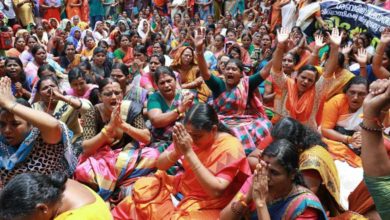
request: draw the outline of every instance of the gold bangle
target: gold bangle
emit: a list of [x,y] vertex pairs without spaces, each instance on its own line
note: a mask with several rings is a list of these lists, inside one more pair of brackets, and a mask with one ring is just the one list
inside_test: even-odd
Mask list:
[[112,138],[112,137],[107,130],[107,129],[105,126],[101,131],[102,134],[108,138]]

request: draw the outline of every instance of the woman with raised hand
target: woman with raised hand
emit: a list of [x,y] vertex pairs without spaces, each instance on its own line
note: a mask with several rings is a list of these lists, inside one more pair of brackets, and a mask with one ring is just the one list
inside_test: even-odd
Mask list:
[[184,218],[193,219],[217,219],[222,208],[227,205],[249,174],[249,169],[242,146],[239,140],[231,134],[227,128],[221,124],[215,111],[209,104],[196,104],[186,114],[183,124],[177,123],[173,130],[173,145],[158,157],[157,167],[161,170],[166,170],[179,160],[183,161],[184,171],[176,176],[169,176],[165,171],[160,171],[151,177],[144,177],[138,180],[134,185],[132,196],[128,197],[111,212],[115,219],[180,219]]
[[253,175],[249,177],[229,205],[224,208],[220,216],[220,220],[227,220],[240,219],[244,216],[254,219],[264,220],[295,219],[327,219],[325,212],[320,201],[311,191],[304,187],[301,176],[298,170],[299,156],[295,146],[284,138],[271,143],[262,153]]
[[151,137],[150,133],[145,124],[142,113],[142,105],[133,101],[123,100],[123,92],[119,83],[110,78],[106,78],[98,82],[101,102],[97,104],[93,110],[87,114],[84,126],[88,127],[87,131],[92,138],[86,139],[82,142],[83,152],[74,175],[76,180],[86,184],[95,190],[105,200],[112,198],[120,200],[120,196],[125,196],[134,181],[140,176],[146,175],[155,170],[155,164],[158,153],[155,149],[143,147],[149,144]]
[[390,219],[390,213],[389,207],[390,199],[390,190],[389,186],[390,180],[390,160],[386,151],[383,135],[384,127],[383,122],[388,121],[389,114],[390,92],[390,80],[386,79],[374,81],[370,86],[369,93],[366,97],[363,103],[363,112],[364,116],[363,121],[360,125],[362,129],[362,151],[361,156],[363,164],[364,174],[364,180],[375,203],[376,208],[382,219]]
[[77,164],[77,160],[73,153],[71,142],[72,136],[66,125],[44,112],[32,109],[27,101],[20,99],[15,100],[11,90],[11,80],[7,77],[0,78],[0,142],[0,188],[10,180],[14,175],[26,172],[33,172],[45,174],[50,174],[56,171],[65,173],[69,176],[71,176]]
[[390,28],[386,28],[382,33],[381,36],[380,41],[376,49],[376,52],[373,59],[372,66],[372,70],[376,78],[380,79],[389,78],[390,76],[390,62],[389,64],[390,56],[390,46],[389,48],[390,42]]
[[273,65],[271,70],[271,74],[277,87],[283,92],[280,101],[275,102],[275,111],[284,116],[289,116],[304,124],[316,129],[321,122],[323,105],[328,91],[333,81],[332,74],[334,74],[338,56],[341,39],[338,29],[333,29],[331,36],[330,34],[331,48],[330,57],[326,64],[323,75],[319,76],[319,73],[316,67],[309,65],[304,66],[299,70],[295,79],[288,78],[282,71],[282,59],[289,35],[289,31],[283,28],[282,27],[277,36],[278,44],[273,56]]
[[248,154],[258,146],[265,137],[269,135],[271,127],[271,122],[267,120],[264,112],[258,87],[268,76],[268,71],[262,71],[249,77],[243,75],[244,70],[242,62],[235,59],[230,59],[227,63],[223,74],[224,79],[218,77],[210,73],[207,64],[203,55],[204,47],[205,31],[201,29],[197,30],[195,42],[200,72],[202,77],[212,92],[214,107],[221,118],[221,122],[232,130],[237,137],[242,141],[245,151]]
[[25,173],[18,175],[12,179],[0,193],[0,219],[6,220],[19,219],[27,219],[32,220],[39,219],[43,220],[48,219],[60,220],[73,219],[83,219],[106,220],[112,219],[109,209],[102,199],[94,192],[89,188],[73,180],[67,178],[64,174],[56,173],[52,175],[46,175],[35,173]]

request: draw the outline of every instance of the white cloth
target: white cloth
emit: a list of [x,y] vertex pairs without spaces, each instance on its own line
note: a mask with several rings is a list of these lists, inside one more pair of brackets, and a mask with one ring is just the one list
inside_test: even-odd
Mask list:
[[286,28],[287,30],[291,31],[294,26],[295,26],[297,18],[297,10],[295,2],[292,0],[287,4],[281,8],[282,18],[282,27]]
[[360,166],[360,168],[355,168],[350,166],[347,162],[343,162],[338,160],[335,160],[335,164],[337,169],[340,181],[340,202],[344,209],[348,210],[349,207],[348,198],[351,192],[353,192],[363,179],[363,170]]
[[0,2],[0,11],[9,19],[15,19],[16,17],[16,16],[13,6],[12,0],[4,0],[5,5],[6,5],[10,8],[7,10],[5,10],[3,3]]

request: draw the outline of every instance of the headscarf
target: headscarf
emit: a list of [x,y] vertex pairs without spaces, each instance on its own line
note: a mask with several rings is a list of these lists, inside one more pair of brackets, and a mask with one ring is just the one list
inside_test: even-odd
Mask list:
[[125,25],[126,29],[124,33],[121,34],[125,34],[130,31],[129,25],[128,24],[125,20],[121,19],[119,21],[118,19],[117,26],[119,28],[121,23]]
[[20,37],[24,35],[26,33],[30,33],[25,29],[20,29],[16,32],[15,37]]
[[60,23],[60,26],[57,28],[64,30],[64,32],[68,23],[70,23],[72,22],[68,19],[62,19]]
[[195,54],[193,49],[191,47],[187,46],[181,46],[177,51],[174,56],[174,58],[171,65],[171,68],[175,70],[179,69],[182,64],[182,55],[186,49],[190,49],[192,52],[194,57],[193,58],[192,63],[189,64],[192,65],[197,65],[197,62],[195,58]]
[[67,42],[69,42],[73,43],[73,44],[75,47],[76,48],[78,44],[79,40],[74,37],[76,31],[79,31],[80,33],[82,32],[80,28],[78,26],[74,26],[73,28],[72,26],[68,39],[67,37]]
[[142,39],[146,37],[146,32],[143,31],[143,23],[145,22],[149,22],[145,19],[141,19],[140,23],[138,24],[137,31],[141,38]]

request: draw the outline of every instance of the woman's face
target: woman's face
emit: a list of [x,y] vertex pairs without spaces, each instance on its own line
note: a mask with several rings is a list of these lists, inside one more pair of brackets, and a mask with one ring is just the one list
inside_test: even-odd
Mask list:
[[241,38],[242,42],[244,48],[249,48],[252,42],[251,38],[250,37],[246,35],[246,37],[245,35],[242,39]]
[[213,24],[214,23],[214,19],[213,16],[209,15],[207,18],[208,25],[209,24]]
[[20,66],[19,65],[16,61],[12,60],[9,60],[6,66],[5,67],[6,72],[8,76],[12,79],[14,79],[20,76],[21,70],[22,72],[22,67]]
[[111,74],[111,78],[114,79],[119,82],[119,83],[122,87],[126,86],[128,81],[127,78],[120,69],[112,69]]
[[259,31],[261,35],[269,34],[268,33],[267,29],[263,24],[261,27],[260,25]]
[[254,19],[254,13],[252,12],[251,11],[248,15],[248,20],[251,21]]
[[73,80],[70,84],[71,88],[74,90],[78,97],[79,96],[83,96],[87,90],[88,88],[86,81],[86,80],[81,77],[78,78]]
[[353,111],[355,111],[359,109],[362,105],[365,98],[367,94],[367,90],[366,85],[362,84],[354,84],[346,91],[346,95],[348,100],[349,108]]
[[220,72],[220,74],[224,74],[225,68],[226,68],[226,64],[227,64],[230,58],[227,56],[222,56],[218,61],[217,65],[218,69]]
[[52,95],[52,91],[54,90],[58,90],[58,86],[51,80],[49,79],[45,79],[47,80],[42,81],[40,85],[39,92],[39,93],[41,96],[43,101],[45,102],[49,102]]
[[217,27],[219,28],[223,28],[224,26],[224,24],[222,20],[220,20],[219,22],[218,20]]
[[119,25],[119,28],[121,32],[124,32],[126,30],[126,26],[122,21]]
[[12,146],[19,146],[24,140],[27,136],[31,129],[31,127],[26,121],[19,117],[10,113],[7,111],[0,111],[0,132],[1,134],[4,138],[7,143]]
[[193,54],[192,50],[191,50],[187,48],[187,49],[184,50],[181,56],[183,66],[184,65],[188,65],[192,63],[193,61]]
[[271,48],[272,41],[270,36],[269,35],[265,35],[262,37],[261,44],[263,49],[266,49]]
[[37,25],[36,31],[37,35],[42,35],[44,31],[44,27],[40,25],[38,27]]
[[158,67],[162,66],[162,65],[158,59],[157,57],[152,57],[149,62],[149,64],[150,72],[154,73]]
[[98,31],[102,31],[104,26],[103,25],[102,21],[101,23],[100,21],[97,25],[96,30]]
[[74,32],[74,38],[78,39],[78,41],[81,37],[81,32],[77,30],[77,31]]
[[260,33],[255,33],[253,36],[253,43],[257,45],[260,45],[261,41],[261,37]]
[[158,54],[162,54],[163,52],[161,47],[159,43],[155,43],[153,46],[153,53]]
[[88,49],[92,49],[95,45],[94,39],[90,37],[87,37],[86,41],[86,45]]
[[216,36],[215,39],[215,43],[214,41],[215,46],[219,48],[223,47],[224,43],[222,38],[220,37],[222,36]]
[[42,77],[51,76],[52,77],[56,77],[56,73],[49,70],[50,69],[46,69],[42,71],[41,74]]
[[174,21],[176,24],[180,23],[181,19],[180,15],[176,14],[174,17]]
[[187,23],[189,23],[191,20],[190,16],[187,14],[185,14],[184,17],[184,21]]
[[294,63],[294,57],[289,53],[287,54],[283,57],[282,62],[283,71],[286,73],[291,73],[293,71]]
[[93,56],[94,65],[95,64],[99,66],[103,65],[106,59],[106,54],[101,52],[102,53],[98,53]]
[[74,45],[67,45],[65,52],[66,55],[70,57],[74,56],[76,51],[75,52],[75,48]]
[[265,156],[261,159],[269,165],[268,174],[268,189],[270,194],[277,198],[283,195],[277,196],[281,192],[285,192],[287,188],[291,188],[293,184],[293,176],[290,174],[288,174],[284,167],[280,165],[276,158],[274,157]]
[[117,106],[123,99],[123,94],[119,83],[117,82],[111,82],[104,87],[101,93],[101,98],[102,102],[106,109],[107,109],[110,111],[112,111],[116,105]]
[[240,55],[236,50],[232,50],[230,53],[230,56],[235,59],[241,59]]
[[18,40],[16,42],[16,48],[19,50],[24,50],[25,46],[26,46],[26,42],[25,42],[24,38],[18,38]]
[[226,82],[227,85],[232,88],[238,84],[242,76],[241,70],[239,68],[236,64],[232,62],[228,62],[226,65],[224,74]]
[[233,32],[229,32],[228,31],[227,36],[228,41],[236,41],[236,36]]
[[31,49],[32,48],[37,45],[37,41],[33,38],[31,38],[33,37],[29,38],[27,43],[29,48]]
[[40,48],[36,53],[34,57],[34,59],[38,64],[42,64],[46,61],[47,55],[46,51],[42,48]]
[[312,71],[308,70],[305,70],[298,75],[296,79],[297,81],[298,91],[302,93],[306,92],[309,89],[315,84],[316,78],[316,73]]
[[176,89],[176,79],[171,76],[167,74],[161,74],[157,82],[157,85],[158,89],[162,95],[166,98],[171,99],[169,98],[174,98]]
[[193,144],[198,148],[202,149],[206,149],[210,147],[213,143],[215,139],[215,136],[217,132],[217,128],[215,125],[211,131],[202,130],[194,128],[190,123],[189,123],[185,125],[186,130],[189,134],[191,137],[193,141]]
[[120,46],[126,48],[124,47],[128,47],[130,42],[128,38],[126,37],[122,37],[120,42]]
[[210,31],[208,32],[206,37],[208,41],[211,41],[212,38],[213,40],[214,34],[212,31]]

